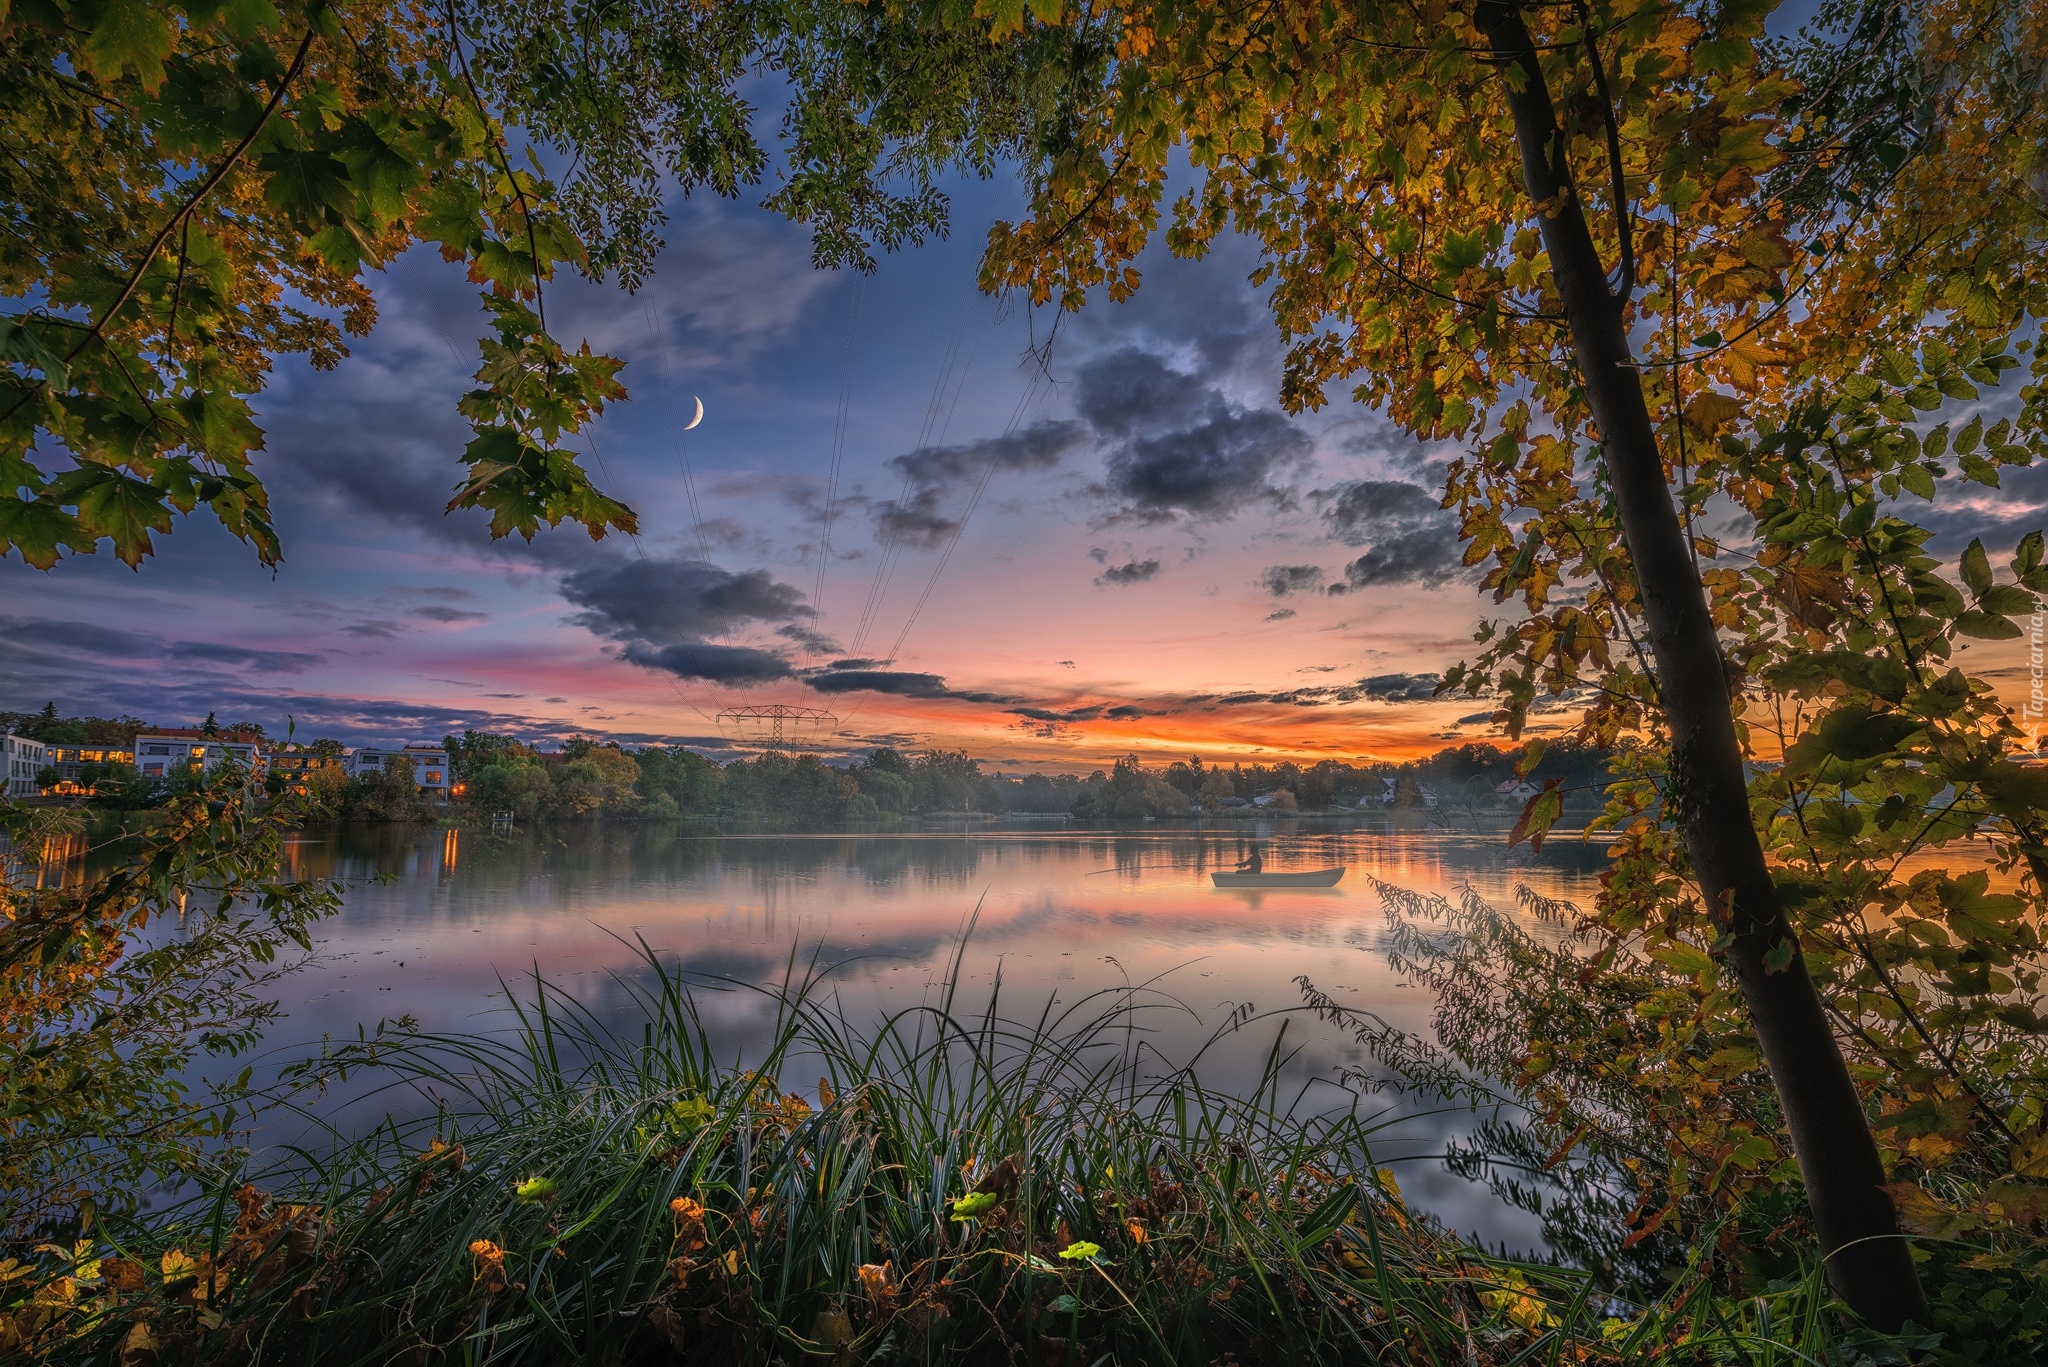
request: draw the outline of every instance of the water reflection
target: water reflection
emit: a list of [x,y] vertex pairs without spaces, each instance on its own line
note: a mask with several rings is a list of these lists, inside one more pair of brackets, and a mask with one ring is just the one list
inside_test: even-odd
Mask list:
[[[640,944],[707,985],[703,1010],[728,1058],[760,1042],[772,1017],[769,1002],[744,986],[771,984],[815,954],[844,1010],[859,1020],[931,1000],[958,951],[962,1009],[978,1009],[999,980],[1009,1015],[1034,1017],[1049,998],[1068,1005],[1089,992],[1144,982],[1168,1008],[1151,1014],[1148,1046],[1169,1059],[1187,1058],[1234,1010],[1247,1005],[1267,1016],[1203,1062],[1204,1083],[1228,1089],[1253,1078],[1284,1024],[1289,1074],[1304,1086],[1366,1061],[1358,1044],[1304,1015],[1274,1015],[1300,1004],[1300,975],[1342,1002],[1410,1030],[1426,1031],[1433,1001],[1390,969],[1381,953],[1387,924],[1370,879],[1452,895],[1468,886],[1504,907],[1522,883],[1548,896],[1589,901],[1603,861],[1597,850],[1555,838],[1537,858],[1490,833],[1299,823],[1103,832],[1027,829],[898,835],[702,836],[677,828],[618,825],[510,834],[391,828],[310,830],[288,847],[291,872],[348,884],[343,911],[320,928],[321,963],[288,983],[287,1017],[271,1034],[281,1044],[347,1036],[405,1014],[430,1031],[488,1031],[504,1027],[504,985],[536,972],[631,1039],[641,1033],[628,985],[645,973]],[[1403,1183],[1460,1225],[1528,1245],[1534,1225],[1421,1162]],[[1263,842],[1268,869],[1347,867],[1336,888],[1213,889],[1208,875],[1243,858],[1253,838]],[[1388,1151],[1426,1155],[1470,1117],[1410,1118]]]

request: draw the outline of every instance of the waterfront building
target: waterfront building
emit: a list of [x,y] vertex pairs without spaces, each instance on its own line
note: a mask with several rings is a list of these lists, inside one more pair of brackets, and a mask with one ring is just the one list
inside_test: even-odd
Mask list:
[[266,760],[262,736],[257,732],[217,731],[212,734],[198,728],[156,728],[137,733],[133,748],[133,761],[140,777],[161,778],[188,769],[210,770],[230,760],[255,777],[263,773]]
[[53,796],[89,797],[96,794],[98,778],[111,766],[132,767],[134,756],[131,744],[123,742],[63,742],[48,745],[48,766],[56,771],[56,783],[45,791]]
[[272,752],[267,758],[267,773],[282,782],[282,790],[305,794],[312,776],[326,770],[348,775],[349,759],[346,753],[331,754],[302,750]]
[[39,796],[38,776],[47,763],[47,747],[43,742],[8,733],[0,737],[0,780],[4,780],[4,794],[12,799]]
[[363,746],[348,753],[350,777],[370,776],[383,772],[388,760],[396,758],[410,762],[414,769],[416,783],[424,795],[438,802],[447,800],[452,784],[452,772],[446,747],[422,742],[393,747]]

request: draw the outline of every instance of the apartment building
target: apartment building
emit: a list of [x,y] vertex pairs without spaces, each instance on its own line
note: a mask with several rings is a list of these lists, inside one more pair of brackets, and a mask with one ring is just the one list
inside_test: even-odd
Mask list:
[[281,781],[285,790],[304,794],[313,775],[325,771],[336,772],[346,777],[349,771],[349,759],[346,753],[333,755],[297,750],[271,753],[265,762],[268,775]]
[[157,728],[138,733],[133,744],[133,761],[140,776],[162,778],[185,769],[209,770],[229,760],[255,777],[263,774],[266,758],[261,735],[253,732],[216,731],[211,735],[199,728]]
[[416,782],[424,795],[436,801],[447,801],[452,785],[452,773],[446,747],[422,743],[409,743],[399,747],[360,747],[349,753],[349,772],[352,778],[382,773],[389,759],[402,759],[412,763]]
[[110,766],[131,766],[135,758],[129,744],[100,742],[74,743],[51,743],[48,747],[48,765],[56,771],[57,781],[47,792],[56,796],[94,796],[97,790],[96,783],[87,777],[88,772],[103,773]]
[[4,779],[4,794],[12,799],[39,796],[38,775],[48,762],[47,747],[44,743],[9,733],[0,738],[0,779]]

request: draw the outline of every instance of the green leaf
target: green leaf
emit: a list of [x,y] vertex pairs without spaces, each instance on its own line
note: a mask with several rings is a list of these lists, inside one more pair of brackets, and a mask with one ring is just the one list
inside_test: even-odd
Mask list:
[[1893,387],[1903,389],[1912,386],[1916,380],[1919,371],[1910,357],[1895,349],[1888,349],[1881,354],[1878,363],[1878,374]]
[[1430,260],[1441,275],[1451,276],[1481,264],[1487,252],[1483,231],[1475,230],[1469,233],[1447,232],[1442,248],[1431,255]]
[[155,486],[104,466],[86,465],[63,476],[53,483],[54,496],[77,507],[80,525],[92,534],[111,538],[116,557],[134,569],[142,559],[154,552],[150,532],[167,533],[172,525],[170,508],[165,505],[162,491]]
[[1958,461],[1958,472],[1966,478],[1991,488],[1998,488],[2000,484],[2000,476],[1996,466],[1982,457],[1974,455],[1962,455]]
[[47,498],[22,500],[8,493],[0,495],[0,555],[10,549],[19,551],[26,563],[46,571],[56,564],[63,550],[91,552],[96,540],[73,515]]
[[131,71],[145,91],[154,94],[165,80],[164,60],[174,49],[176,41],[169,8],[140,0],[112,0],[101,11],[85,41],[76,50],[82,67],[110,84]]
[[1965,400],[1974,400],[1979,397],[1978,389],[1959,373],[1951,371],[1941,375],[1937,382],[1940,392],[1950,398]]
[[328,222],[327,210],[351,208],[354,195],[344,164],[324,152],[293,149],[285,149],[264,154],[259,163],[266,177],[263,192],[265,201],[288,216],[306,232]]
[[1931,501],[1935,495],[1935,483],[1934,476],[1923,463],[1916,463],[1905,466],[1898,472],[1901,484],[1907,491],[1915,494],[1925,500]]
[[2011,567],[2016,576],[2023,576],[2041,567],[2044,557],[2044,537],[2042,531],[2037,530],[2026,534],[2016,548]]
[[1894,712],[1877,713],[1861,703],[1849,703],[1837,708],[1806,733],[1786,753],[1785,773],[1794,777],[1823,771],[1830,781],[1858,777],[1873,761],[1893,754],[1906,739],[1923,729],[1922,721]]
[[1979,605],[1984,611],[2007,617],[2033,614],[2038,608],[2038,604],[2033,594],[2014,586],[1997,586],[1979,596]]
[[1959,633],[1979,639],[1992,640],[2018,639],[2023,633],[2019,627],[2003,617],[1982,611],[1970,611],[1955,618],[1955,627]]
[[1673,940],[1650,951],[1650,957],[1683,975],[1693,977],[1713,972],[1715,965],[1714,960],[1706,951],[1686,942]]
[[1973,416],[1966,425],[1955,434],[1953,441],[1953,449],[1960,454],[1967,454],[1975,451],[1981,440],[1983,429],[1982,416]]
[[1797,951],[1796,943],[1788,937],[1780,940],[1775,946],[1764,955],[1764,964],[1767,972],[1783,972],[1791,966]]
[[1973,539],[1961,556],[1959,569],[1962,577],[1974,596],[1981,599],[1992,585],[1992,574],[1985,549],[1981,539]]
[[0,317],[0,359],[15,362],[40,371],[52,389],[61,392],[68,386],[69,368],[61,356],[44,345],[31,327],[22,325],[15,317]]
[[1001,1197],[996,1192],[971,1192],[952,1202],[951,1221],[964,1221],[977,1218],[1000,1203]]

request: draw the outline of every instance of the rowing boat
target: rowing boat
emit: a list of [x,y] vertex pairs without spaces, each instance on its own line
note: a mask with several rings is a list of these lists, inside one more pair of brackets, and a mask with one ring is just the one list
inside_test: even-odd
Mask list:
[[1217,872],[1212,874],[1213,884],[1219,888],[1314,887],[1333,887],[1341,878],[1344,872],[1342,867],[1315,870],[1249,873]]

